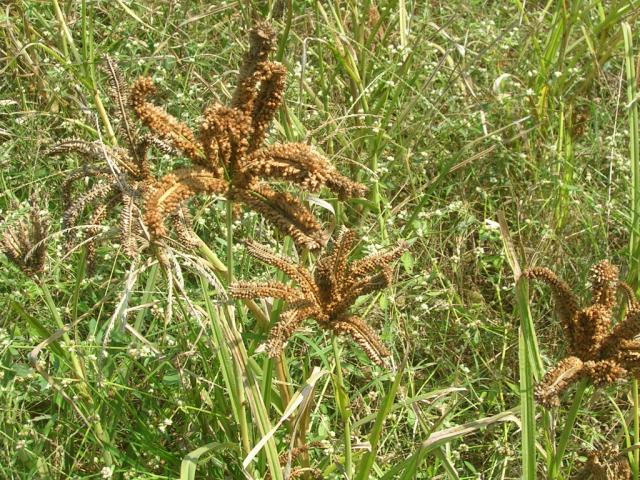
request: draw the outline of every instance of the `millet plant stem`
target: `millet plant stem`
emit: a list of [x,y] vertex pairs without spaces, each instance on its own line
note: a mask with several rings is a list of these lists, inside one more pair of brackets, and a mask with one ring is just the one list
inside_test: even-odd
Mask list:
[[333,335],[332,340],[332,344],[335,362],[335,393],[337,406],[343,421],[344,462],[345,475],[348,479],[352,478],[353,467],[352,456],[351,433],[351,409],[349,404],[349,400],[344,383],[341,362],[341,350],[339,345],[337,336]]
[[[113,460],[111,454],[108,449],[111,443],[108,435],[103,427],[98,411],[87,386],[85,374],[77,354],[73,348],[66,350],[70,356],[74,372],[79,381],[78,387],[90,410],[93,418],[97,418],[93,426],[95,436],[102,446],[102,456],[105,464],[108,468],[113,465]],[[71,339],[65,330],[65,325],[56,306],[49,289],[45,282],[39,282],[40,289],[44,300],[57,326],[64,331],[62,338],[68,346],[72,345]]]

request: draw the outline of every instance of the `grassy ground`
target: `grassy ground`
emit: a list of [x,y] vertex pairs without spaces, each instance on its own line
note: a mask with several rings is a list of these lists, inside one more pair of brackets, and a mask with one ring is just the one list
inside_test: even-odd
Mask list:
[[[580,471],[590,450],[612,443],[622,449],[639,444],[637,383],[631,382],[605,388],[570,389],[559,408],[547,410],[533,403],[532,385],[567,351],[547,288],[531,287],[531,309],[525,285],[516,290],[513,273],[527,266],[549,266],[587,297],[587,271],[599,259],[610,258],[634,287],[638,286],[640,195],[637,88],[639,2],[433,2],[397,1],[213,2],[9,2],[0,11],[2,58],[0,84],[0,208],[8,226],[25,213],[34,194],[53,220],[47,272],[40,283],[30,280],[3,257],[0,264],[0,478],[263,478],[287,478],[286,454],[294,443],[313,447],[293,465],[318,469],[324,478],[569,479]],[[392,366],[377,368],[353,343],[333,338],[310,321],[289,343],[280,366],[259,349],[267,335],[264,326],[239,303],[235,311],[222,300],[224,286],[214,287],[188,265],[182,265],[185,296],[170,295],[168,277],[142,255],[137,275],[117,244],[100,246],[96,274],[85,275],[82,249],[67,255],[60,237],[61,185],[66,173],[80,164],[76,157],[51,158],[42,153],[55,142],[68,137],[109,140],[106,80],[97,65],[109,53],[130,80],[150,74],[160,88],[162,105],[195,128],[205,105],[229,101],[253,17],[271,17],[279,33],[277,57],[289,70],[285,102],[268,141],[305,141],[319,148],[343,173],[369,186],[368,200],[342,202],[323,193],[338,215],[315,205],[328,230],[343,222],[363,236],[356,256],[405,238],[412,246],[397,265],[394,286],[362,300],[357,307],[393,352]],[[238,278],[272,278],[277,272],[248,257],[239,240],[251,237],[291,255],[293,244],[252,213],[228,226],[225,202],[204,198],[192,204],[197,233]],[[65,323],[73,326],[30,362],[29,353]],[[156,155],[153,166],[160,175],[185,161],[171,155]],[[271,427],[278,429],[244,469],[243,460]],[[279,424],[289,401],[303,400],[294,414]],[[637,449],[629,454],[635,480],[638,476]],[[275,320],[279,305],[268,308]],[[285,453],[282,469],[275,457]]]

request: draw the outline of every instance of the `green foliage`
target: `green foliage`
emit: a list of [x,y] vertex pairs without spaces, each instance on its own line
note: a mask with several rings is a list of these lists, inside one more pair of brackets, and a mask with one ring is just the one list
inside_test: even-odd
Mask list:
[[[62,138],[115,141],[104,76],[97,66],[107,53],[117,61],[128,79],[150,74],[165,93],[161,103],[180,120],[194,122],[205,101],[227,103],[252,17],[269,15],[279,32],[277,56],[290,70],[285,100],[267,141],[306,142],[323,151],[342,173],[369,186],[369,198],[340,202],[325,190],[311,206],[328,230],[345,223],[364,236],[352,255],[358,259],[401,238],[412,244],[397,266],[393,287],[365,298],[356,307],[392,349],[394,360],[386,370],[372,364],[361,351],[307,323],[290,341],[281,359],[268,359],[262,349],[270,323],[278,318],[282,303],[232,304],[224,292],[229,279],[274,279],[277,272],[244,255],[240,240],[251,237],[287,255],[293,254],[292,244],[252,212],[235,219],[222,202],[207,198],[191,205],[197,232],[207,246],[189,256],[176,255],[170,274],[144,257],[132,263],[113,243],[101,244],[96,274],[85,274],[82,248],[63,252],[59,226],[53,223],[47,274],[40,279],[28,279],[2,256],[0,268],[0,478],[266,478],[284,478],[292,467],[317,468],[325,478],[570,478],[581,469],[588,451],[608,442],[627,449],[637,480],[639,427],[637,383],[595,391],[582,384],[569,391],[560,408],[549,412],[534,404],[532,386],[563,353],[562,331],[549,306],[529,309],[528,296],[538,291],[516,281],[521,266],[546,265],[573,278],[585,278],[589,267],[604,257],[621,266],[637,288],[640,156],[638,145],[638,1],[515,2],[329,1],[284,2],[33,2],[13,1],[0,12],[3,65],[0,80],[0,214],[9,223],[19,216],[34,193],[47,197],[51,218],[61,217],[60,187],[66,174],[81,165],[76,157],[47,158],[43,151]],[[161,174],[187,162],[157,151],[152,161]],[[289,466],[287,453],[304,443],[310,448]],[[300,261],[312,266],[311,254],[300,252]],[[317,367],[326,373],[307,383]],[[255,459],[242,462],[257,444]]]

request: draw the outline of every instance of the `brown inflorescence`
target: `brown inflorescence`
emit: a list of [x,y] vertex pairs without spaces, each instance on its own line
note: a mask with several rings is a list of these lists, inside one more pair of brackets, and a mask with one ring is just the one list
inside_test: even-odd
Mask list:
[[50,225],[49,218],[35,207],[32,207],[27,217],[22,219],[14,225],[8,225],[0,237],[0,252],[4,253],[10,260],[28,276],[35,277],[43,273],[45,268],[47,253],[47,241]]
[[[156,90],[150,78],[142,77],[132,87],[131,104],[138,117],[151,133],[181,152],[199,167],[205,168],[214,176],[227,181],[227,187],[223,193],[228,200],[237,201],[256,211],[282,232],[292,237],[296,245],[316,250],[322,247],[327,239],[321,225],[308,208],[292,194],[275,190],[268,181],[279,181],[297,185],[304,192],[317,192],[324,186],[335,192],[341,199],[364,195],[367,188],[346,178],[321,155],[304,143],[279,144],[263,146],[268,129],[283,101],[287,72],[283,65],[267,60],[274,47],[275,36],[270,26],[265,22],[256,24],[249,36],[249,49],[240,68],[237,84],[230,106],[214,105],[205,109],[199,135],[195,135],[187,126],[146,99]],[[164,229],[156,220],[165,219],[174,212],[168,206],[177,208],[178,204],[160,205],[156,201],[164,196],[160,194],[147,196],[146,209],[156,235],[163,235]],[[169,178],[160,180],[158,188],[172,188],[171,174]],[[196,189],[190,189],[191,196],[200,192]]]
[[[556,303],[556,309],[563,325],[566,339],[568,343],[568,356],[561,360],[554,369],[548,372],[536,388],[536,399],[546,407],[558,406],[560,402],[560,395],[571,385],[581,378],[588,378],[596,385],[606,385],[630,377],[640,378],[640,343],[633,338],[640,332],[640,307],[630,286],[618,279],[619,270],[606,259],[591,267],[590,280],[592,288],[592,304],[580,310],[577,298],[566,283],[558,278],[552,271],[546,268],[531,268],[523,272],[523,277],[542,281],[550,286]],[[617,303],[617,291],[622,291],[626,298],[629,306],[624,319],[612,327],[613,311]]]
[[[63,196],[65,200],[65,209],[63,223],[68,249],[72,248],[77,238],[76,232],[81,226],[79,220],[84,210],[93,206],[88,225],[83,227],[87,237],[87,262],[90,269],[94,265],[97,243],[100,237],[101,225],[120,206],[119,221],[120,239],[124,253],[132,258],[147,240],[145,231],[144,200],[157,190],[157,182],[152,173],[148,158],[149,149],[153,147],[165,153],[180,149],[185,152],[195,148],[196,141],[189,143],[190,130],[184,125],[165,116],[163,111],[145,101],[146,96],[154,92],[153,84],[149,78],[140,79],[130,88],[126,85],[122,73],[115,62],[107,56],[104,63],[104,69],[107,75],[110,98],[114,106],[112,114],[124,147],[110,146],[100,141],[89,142],[77,139],[64,140],[50,148],[48,153],[56,155],[74,153],[80,155],[85,163],[78,169],[71,172],[63,182]],[[181,245],[189,247],[196,243],[186,215],[174,215],[182,206],[173,196],[171,218]],[[154,124],[156,135],[142,134],[132,125],[130,117],[131,109]],[[79,181],[93,182],[84,193],[75,196],[72,186]],[[105,167],[96,167],[88,162],[105,162]],[[162,224],[163,219],[151,225]],[[152,236],[156,230],[149,228]]]
[[269,297],[282,299],[288,304],[279,321],[271,330],[266,345],[268,354],[273,357],[280,354],[285,343],[306,319],[312,318],[323,328],[337,335],[350,336],[376,364],[383,365],[385,357],[391,354],[380,340],[374,330],[359,317],[348,312],[358,297],[387,287],[392,281],[393,276],[392,265],[408,247],[403,240],[387,251],[351,262],[347,259],[357,238],[352,231],[342,228],[331,251],[325,251],[319,256],[313,274],[304,267],[276,254],[254,242],[246,242],[247,248],[252,256],[283,271],[298,285],[294,288],[279,282],[237,282],[231,285],[230,294],[236,298],[256,298]]
[[616,447],[608,445],[587,454],[587,461],[582,469],[578,473],[575,478],[577,480],[584,480],[588,479],[595,480],[630,480],[633,478],[631,469],[628,460],[622,455],[621,455]]

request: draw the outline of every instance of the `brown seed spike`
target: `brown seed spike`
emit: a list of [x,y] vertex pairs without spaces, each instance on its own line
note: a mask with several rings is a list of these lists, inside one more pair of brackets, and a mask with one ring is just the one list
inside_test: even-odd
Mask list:
[[579,307],[577,298],[573,293],[567,283],[558,278],[550,269],[543,267],[536,267],[525,270],[522,274],[524,277],[531,280],[535,279],[540,280],[549,285],[551,288],[554,299],[556,303],[556,310],[565,330],[565,335],[572,336],[572,329],[571,322]]
[[[569,344],[570,355],[559,362],[557,366],[547,374],[537,388],[536,395],[539,402],[548,407],[557,406],[559,402],[559,395],[580,377],[587,377],[597,386],[607,385],[632,376],[640,378],[640,343],[633,339],[640,331],[640,306],[632,289],[617,278],[619,269],[605,260],[593,266],[590,272],[590,279],[592,286],[592,304],[580,310],[576,298],[566,283],[562,281],[551,271],[545,268],[537,268],[526,270],[523,274],[524,278],[541,279],[551,286],[559,308],[560,316],[565,328],[565,336]],[[616,293],[620,288],[627,297],[629,308],[625,317],[620,323],[611,328],[611,322],[616,301]]]
[[384,366],[384,358],[391,355],[390,351],[385,347],[371,327],[364,323],[361,318],[354,316],[349,316],[331,323],[331,330],[337,334],[350,336],[365,352],[373,362],[380,366]]
[[[271,330],[266,346],[270,356],[275,356],[280,354],[285,343],[293,334],[305,319],[312,318],[323,328],[335,334],[349,336],[364,350],[374,363],[383,365],[385,357],[391,354],[372,329],[359,317],[350,314],[348,310],[352,307],[358,297],[389,285],[392,279],[391,263],[398,258],[399,252],[407,249],[403,241],[389,252],[368,257],[350,264],[346,258],[356,238],[352,232],[344,229],[340,231],[336,246],[332,252],[325,251],[319,256],[313,277],[307,269],[273,253],[255,242],[248,242],[247,247],[251,255],[283,271],[298,284],[297,288],[271,282],[266,283],[244,282],[233,284],[229,292],[234,298],[262,297],[274,297],[283,298],[288,304],[288,308],[279,321]],[[368,267],[352,269],[352,265],[357,264]],[[344,271],[332,271],[337,264]],[[339,282],[334,280],[340,278]]]
[[559,396],[582,375],[583,363],[578,357],[567,357],[559,362],[555,368],[546,374],[543,380],[536,387],[535,395],[537,401],[546,407],[558,406],[560,403]]
[[257,94],[258,83],[261,79],[261,75],[256,74],[262,64],[267,61],[269,53],[273,50],[275,39],[275,34],[271,26],[266,22],[259,22],[251,31],[249,35],[249,50],[245,55],[244,60],[239,72],[238,83],[231,102],[231,106],[248,113],[253,109],[253,105]]
[[227,187],[226,183],[205,169],[189,168],[185,169],[179,169],[163,177],[147,197],[146,202],[145,222],[154,236],[160,237],[166,234],[164,223],[165,219],[172,214],[179,208],[180,204],[199,193],[218,194],[224,193]]
[[592,287],[593,297],[592,301],[610,309],[613,307],[616,301],[616,293],[618,282],[619,269],[606,260],[603,260],[592,267],[590,273]]
[[189,158],[197,162],[202,161],[202,150],[193,133],[189,127],[169,114],[163,109],[154,105],[147,100],[148,96],[156,91],[151,77],[141,77],[133,84],[130,99],[130,103],[134,111],[140,120],[161,140],[167,143],[183,153]]
[[47,253],[47,241],[50,225],[48,217],[35,207],[32,207],[27,218],[22,219],[14,225],[8,225],[0,237],[0,252],[4,253],[11,261],[27,275],[31,277],[36,277],[42,274],[45,269]]
[[286,84],[286,68],[281,64],[274,62],[267,62],[262,65],[260,87],[251,113],[253,133],[249,145],[249,151],[253,151],[259,147],[264,141],[268,128],[275,116],[276,112],[281,105],[283,101]]

